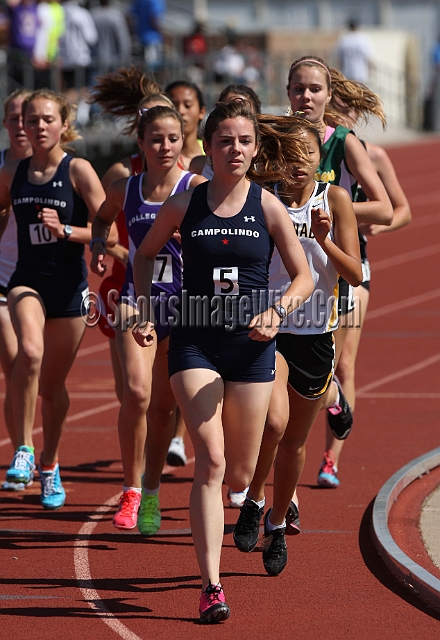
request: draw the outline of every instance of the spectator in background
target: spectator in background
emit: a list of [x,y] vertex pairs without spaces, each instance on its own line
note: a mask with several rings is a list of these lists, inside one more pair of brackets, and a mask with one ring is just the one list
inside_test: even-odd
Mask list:
[[60,40],[60,57],[62,62],[63,76],[63,91],[74,89],[71,96],[71,102],[77,102],[77,90],[90,84],[89,73],[92,61],[91,48],[98,42],[98,34],[95,23],[89,10],[79,5],[77,0],[66,0],[63,4],[65,15],[65,31]]
[[350,20],[347,25],[349,31],[342,35],[339,40],[336,47],[336,55],[339,61],[339,69],[346,78],[367,84],[369,80],[370,71],[374,67],[372,46],[368,37],[359,31],[358,25],[355,20]]
[[51,73],[51,69],[58,58],[59,52],[59,41],[64,32],[65,26],[65,21],[64,10],[58,0],[42,1],[37,4],[37,27],[35,44],[33,54],[33,64],[36,70],[35,88],[49,87],[54,88],[54,85],[59,84]]
[[162,23],[166,10],[165,0],[134,0],[132,7],[132,13],[137,32],[139,39],[144,49],[144,60],[146,69],[152,71],[159,69],[162,65],[163,59],[163,43],[164,39],[162,31]]
[[125,67],[129,65],[131,54],[132,44],[129,30],[125,15],[116,7],[110,5],[110,0],[100,0],[100,6],[94,7],[91,11],[98,33],[98,40],[92,54],[95,71],[99,76],[109,72],[115,71],[120,67]]
[[233,32],[228,32],[227,35],[228,42],[218,53],[213,65],[215,76],[215,82],[225,84],[241,82],[246,65],[245,56],[238,50],[237,43],[237,37]]
[[205,77],[205,58],[208,51],[208,46],[204,31],[204,25],[200,22],[195,22],[193,31],[188,35],[183,38],[183,52],[185,57],[186,69],[186,73],[189,79],[195,84],[202,85]]
[[24,86],[30,86],[33,81],[33,74],[32,67],[29,61],[32,57],[36,39],[37,21],[37,4],[35,0],[7,0],[7,13],[9,24],[8,70],[8,75],[14,82]]

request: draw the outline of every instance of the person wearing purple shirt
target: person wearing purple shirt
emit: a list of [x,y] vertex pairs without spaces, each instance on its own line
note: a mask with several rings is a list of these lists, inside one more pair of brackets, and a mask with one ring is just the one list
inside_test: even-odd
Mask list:
[[24,86],[30,86],[33,81],[33,69],[29,61],[32,57],[36,38],[37,20],[37,4],[35,0],[7,0],[7,13],[9,21],[10,36],[8,54],[8,74],[12,80]]

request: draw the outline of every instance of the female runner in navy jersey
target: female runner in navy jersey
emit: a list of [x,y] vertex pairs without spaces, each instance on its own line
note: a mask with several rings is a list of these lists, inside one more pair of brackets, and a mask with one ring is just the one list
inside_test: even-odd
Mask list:
[[[138,128],[138,142],[148,170],[139,175],[117,180],[107,189],[107,197],[93,223],[93,249],[91,269],[99,275],[104,275],[105,234],[120,210],[124,210],[129,240],[129,261],[120,300],[115,297],[113,313],[117,311],[120,319],[116,324],[116,344],[123,377],[122,401],[118,422],[118,427],[124,473],[124,484],[118,510],[112,523],[119,529],[132,529],[137,526],[142,535],[153,535],[160,528],[159,484],[169,444],[174,431],[176,405],[167,374],[167,357],[169,328],[166,322],[158,322],[156,329],[157,338],[154,349],[143,351],[132,339],[131,332],[137,313],[132,271],[134,253],[146,234],[149,234],[159,208],[170,195],[182,192],[205,179],[183,170],[178,164],[183,142],[183,119],[172,106],[153,106],[140,117]],[[155,264],[154,294],[162,300],[156,307],[158,315],[168,297],[181,293],[181,248],[178,238],[173,238],[164,244]],[[144,448],[146,457],[143,484],[141,489]]]
[[[227,104],[218,103],[206,122],[204,143],[205,151],[212,161],[214,172],[212,180],[187,193],[170,198],[163,206],[153,226],[136,253],[134,267],[136,292],[149,298],[155,258],[163,245],[179,228],[182,240],[183,270],[182,301],[170,339],[169,366],[172,387],[193,443],[196,457],[194,481],[190,501],[191,529],[202,579],[202,592],[199,609],[202,622],[220,622],[230,616],[220,581],[219,568],[223,534],[222,479],[235,490],[243,490],[249,483],[254,471],[275,374],[275,337],[281,317],[293,310],[310,295],[313,285],[307,262],[285,208],[273,195],[247,180],[246,174],[258,150],[258,124],[254,115],[241,100]],[[268,268],[275,242],[292,280],[283,297],[275,296],[275,305],[270,307],[268,287]],[[154,325],[148,321],[135,327],[133,335],[140,345],[154,348]],[[191,317],[184,309],[198,298],[203,301],[202,317]]]
[[[17,354],[17,339],[12,324],[7,303],[7,287],[10,278],[15,269],[17,258],[17,232],[14,214],[10,211],[10,215],[0,216],[0,233],[1,237],[0,246],[0,360],[5,378],[6,394],[4,404],[5,422],[14,452],[17,448],[16,437],[16,432],[13,419],[10,382],[13,365]],[[22,105],[23,101],[31,92],[25,89],[17,89],[4,100],[4,114],[3,125],[7,131],[9,139],[9,147],[0,152],[0,170],[7,163],[19,159],[26,158],[32,154],[32,149],[23,128]],[[28,485],[6,481],[2,483],[2,490],[22,490],[27,486],[32,485],[32,478]]]
[[90,241],[89,217],[94,216],[104,198],[104,192],[98,177],[88,161],[65,154],[65,145],[76,137],[71,121],[70,108],[64,97],[46,89],[31,94],[23,103],[24,129],[32,147],[32,157],[9,164],[0,173],[0,202],[2,208],[13,207],[18,231],[18,262],[8,286],[8,304],[18,343],[18,352],[11,375],[13,415],[17,431],[17,449],[11,466],[6,475],[6,481],[29,483],[34,466],[32,433],[38,392],[42,398],[44,446],[40,459],[41,501],[44,508],[55,509],[62,507],[65,501],[65,492],[61,483],[58,461],[59,444],[69,405],[65,382],[86,328],[82,317],[87,309],[88,286],[83,244]]

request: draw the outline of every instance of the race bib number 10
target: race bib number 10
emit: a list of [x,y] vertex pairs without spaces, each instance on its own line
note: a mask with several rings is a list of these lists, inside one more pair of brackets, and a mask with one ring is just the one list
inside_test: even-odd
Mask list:
[[30,240],[32,245],[37,245],[53,243],[57,243],[57,238],[51,234],[50,230],[41,223],[35,223],[29,225]]
[[215,295],[239,295],[238,274],[238,267],[216,267],[213,272],[214,290]]

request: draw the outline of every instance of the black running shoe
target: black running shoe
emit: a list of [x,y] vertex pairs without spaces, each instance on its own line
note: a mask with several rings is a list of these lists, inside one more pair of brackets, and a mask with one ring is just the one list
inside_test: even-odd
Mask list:
[[286,516],[286,535],[298,535],[300,532],[300,521],[298,508],[296,504],[292,500],[288,509]]
[[344,440],[347,438],[351,431],[353,423],[353,412],[343,393],[340,383],[336,376],[333,377],[339,391],[339,402],[337,406],[326,409],[328,423],[335,438],[339,440]]
[[240,514],[234,529],[233,536],[235,545],[241,552],[252,552],[258,542],[260,522],[264,512],[264,508],[261,508],[253,501],[246,499],[240,510]]
[[287,545],[285,539],[285,527],[269,531],[267,527],[267,520],[271,510],[270,510],[265,514],[264,525],[264,536],[262,545],[263,549],[263,559],[264,567],[267,573],[272,576],[277,576],[283,571],[287,563],[288,559]]

